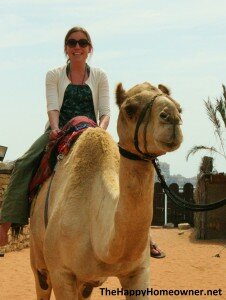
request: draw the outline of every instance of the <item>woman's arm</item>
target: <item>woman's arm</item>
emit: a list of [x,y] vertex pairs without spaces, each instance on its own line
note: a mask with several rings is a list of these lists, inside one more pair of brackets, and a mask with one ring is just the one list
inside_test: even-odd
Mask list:
[[48,71],[46,75],[46,92],[47,110],[48,112],[51,111],[55,110],[59,111],[60,110],[58,101],[59,99],[58,89],[59,73],[55,68],[54,70]]
[[48,110],[48,115],[51,129],[54,130],[59,130],[59,111],[57,110],[50,110],[49,112]]
[[60,128],[59,127],[59,111],[57,110],[51,110],[47,112],[49,113],[48,114],[51,130],[50,135],[50,139],[52,140],[57,138],[59,133],[61,132]]
[[108,115],[104,115],[100,118],[99,127],[100,127],[106,130],[109,124],[110,118]]
[[56,70],[52,70],[47,73],[46,78],[46,90],[47,110],[48,116],[51,129],[50,135],[50,139],[56,139],[58,135],[58,134],[61,130],[59,128],[59,114],[58,93],[57,84],[59,79]]
[[110,118],[110,114],[109,87],[108,79],[106,74],[102,71],[100,75],[99,88],[99,112],[99,126],[104,129],[106,130],[109,124]]

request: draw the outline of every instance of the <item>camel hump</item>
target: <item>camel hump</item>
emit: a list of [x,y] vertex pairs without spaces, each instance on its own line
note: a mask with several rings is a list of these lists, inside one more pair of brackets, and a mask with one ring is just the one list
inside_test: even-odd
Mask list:
[[119,159],[119,154],[117,144],[106,130],[105,130],[101,128],[97,127],[95,128],[88,128],[80,137],[74,150],[72,151],[76,151],[77,155],[79,156],[83,156],[85,155],[81,153],[85,153],[87,154],[87,158],[88,160],[88,155],[91,155],[92,159],[96,158],[100,161],[104,159],[113,159],[118,161]]

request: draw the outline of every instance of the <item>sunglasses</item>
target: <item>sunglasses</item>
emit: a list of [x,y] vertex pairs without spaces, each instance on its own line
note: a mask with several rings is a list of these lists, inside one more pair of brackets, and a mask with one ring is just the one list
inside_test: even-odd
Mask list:
[[91,44],[87,41],[89,40],[83,39],[76,40],[74,39],[68,39],[66,43],[67,46],[71,48],[76,47],[76,46],[78,43],[80,47],[84,48],[88,46],[89,45]]

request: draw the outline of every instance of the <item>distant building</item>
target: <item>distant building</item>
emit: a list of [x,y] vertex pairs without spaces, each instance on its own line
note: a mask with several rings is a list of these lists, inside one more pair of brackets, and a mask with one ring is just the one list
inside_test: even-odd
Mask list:
[[[164,175],[165,180],[169,186],[172,183],[176,183],[180,186],[182,186],[186,183],[191,183],[194,187],[196,184],[196,180],[197,180],[196,176],[189,178],[183,177],[183,176],[179,174],[175,175],[170,175],[170,166],[169,164],[164,162],[160,162],[161,173]],[[158,180],[156,175],[155,181],[159,181]]]
[[169,180],[168,179],[170,176],[170,165],[168,163],[160,162],[160,165],[163,176],[164,174],[165,180]]
[[181,187],[182,185],[183,187],[185,183],[191,183],[195,188],[196,184],[197,178],[196,176],[189,178],[183,177],[182,175],[178,174],[179,175],[174,175],[170,176],[168,180],[167,179],[167,184],[176,183]]

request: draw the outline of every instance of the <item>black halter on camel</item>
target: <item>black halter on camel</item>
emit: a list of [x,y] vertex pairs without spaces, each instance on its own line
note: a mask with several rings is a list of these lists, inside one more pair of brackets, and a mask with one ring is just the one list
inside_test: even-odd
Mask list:
[[[162,187],[169,198],[173,203],[182,208],[190,210],[196,212],[208,211],[216,209],[226,205],[226,199],[223,199],[214,203],[208,204],[197,204],[191,203],[181,198],[169,188],[161,172],[160,166],[157,158],[158,155],[146,153],[142,152],[139,147],[138,134],[140,126],[143,121],[146,114],[151,112],[151,109],[156,98],[164,94],[157,94],[145,105],[141,112],[136,125],[134,136],[134,145],[136,149],[140,155],[130,152],[123,148],[118,145],[120,154],[124,157],[131,160],[137,160],[141,161],[152,162],[153,165],[156,171],[157,175]],[[145,125],[143,135],[146,137],[146,133],[148,122]],[[144,137],[145,145],[145,150],[147,150],[146,143],[146,138]],[[166,96],[168,95],[163,95]]]

